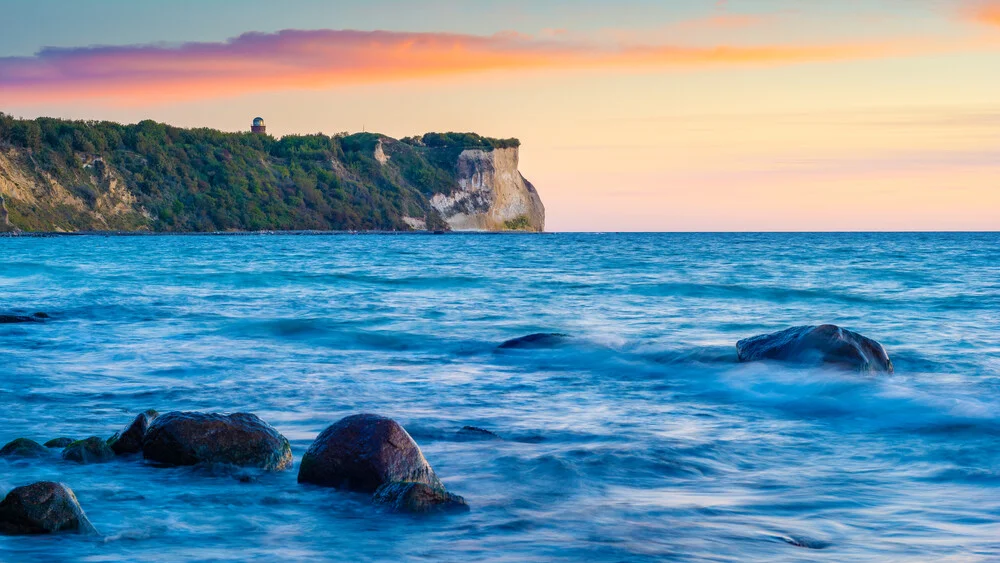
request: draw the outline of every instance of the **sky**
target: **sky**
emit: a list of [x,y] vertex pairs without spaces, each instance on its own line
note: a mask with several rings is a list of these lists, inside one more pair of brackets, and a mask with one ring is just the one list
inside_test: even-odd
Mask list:
[[521,139],[521,172],[540,190],[550,231],[683,231],[1000,230],[1000,0],[588,0],[422,1],[216,0],[0,0],[5,22],[0,39],[0,111],[14,116],[133,121],[153,119],[179,126],[247,130],[253,117],[263,116],[272,135],[366,130],[399,137],[434,131],[463,131]]

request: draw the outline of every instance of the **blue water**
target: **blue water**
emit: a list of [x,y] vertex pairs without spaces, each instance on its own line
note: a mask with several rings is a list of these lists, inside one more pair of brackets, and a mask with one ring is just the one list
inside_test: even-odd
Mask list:
[[[1,561],[779,561],[990,561],[1000,558],[1000,242],[998,234],[560,234],[543,236],[266,236],[88,237],[0,239],[0,311],[45,311],[55,318],[44,325],[0,325],[0,439],[109,436],[143,409],[254,412],[290,439],[297,462],[320,430],[347,414],[376,411],[405,425],[446,485],[471,503],[470,513],[416,518],[379,513],[365,496],[297,485],[295,469],[244,483],[220,468],[162,469],[136,459],[83,467],[52,457],[33,461],[0,460],[0,491],[44,478],[69,483],[101,536],[0,537]],[[830,322],[859,331],[884,343],[897,368],[891,377],[736,362],[734,343],[741,338],[794,325]],[[565,349],[495,351],[504,339],[541,331],[567,332],[577,337]],[[455,434],[465,424],[494,430],[504,441],[462,441]]]

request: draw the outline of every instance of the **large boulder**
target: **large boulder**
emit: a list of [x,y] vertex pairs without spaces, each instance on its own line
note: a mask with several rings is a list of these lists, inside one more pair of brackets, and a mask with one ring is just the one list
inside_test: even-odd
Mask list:
[[298,482],[332,487],[361,492],[372,493],[386,482],[413,482],[426,484],[434,488],[444,488],[411,436],[395,420],[372,414],[360,414],[347,417],[330,426],[319,435],[302,458],[298,478]]
[[0,448],[0,457],[38,457],[45,454],[47,451],[45,447],[32,440],[25,438],[17,438]]
[[555,348],[565,345],[569,339],[569,335],[561,333],[535,333],[505,341],[498,346],[498,349],[504,350],[515,349],[534,349]]
[[392,512],[413,513],[469,511],[469,506],[463,497],[449,493],[443,489],[432,487],[422,483],[408,482],[394,482],[384,484],[376,490],[373,496],[374,503],[383,507]]
[[72,490],[66,484],[51,482],[38,482],[33,484],[15,488],[0,503],[0,533],[11,535],[42,534],[69,531],[81,533],[95,533],[96,531],[85,515]]
[[112,460],[115,456],[114,451],[110,448],[105,440],[95,436],[69,444],[62,452],[62,457],[67,460],[85,464],[98,463],[104,463]]
[[738,359],[742,362],[765,360],[774,360],[817,365],[834,365],[867,372],[893,372],[893,365],[884,347],[878,342],[859,334],[834,325],[795,327],[771,334],[761,335],[741,340],[737,344]]
[[253,467],[271,471],[284,470],[291,466],[293,459],[289,441],[272,427],[253,414],[239,413],[229,415],[187,412],[172,412],[157,417],[147,430],[142,447],[142,452],[145,459],[169,465],[193,465],[201,463],[217,463],[245,467]]
[[122,432],[118,433],[110,439],[108,443],[116,455],[134,454],[142,452],[143,440],[145,435],[150,425],[159,414],[154,410],[149,410],[138,415]]

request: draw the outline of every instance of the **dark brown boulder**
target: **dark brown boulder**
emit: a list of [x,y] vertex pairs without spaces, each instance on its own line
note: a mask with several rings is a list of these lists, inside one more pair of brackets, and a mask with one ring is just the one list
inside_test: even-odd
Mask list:
[[360,414],[347,417],[330,426],[319,435],[303,457],[298,476],[298,482],[332,487],[361,492],[372,493],[382,485],[391,482],[417,482],[439,489],[443,487],[417,445],[407,432],[395,420],[372,414]]
[[269,425],[253,414],[239,413],[229,415],[186,412],[172,412],[157,417],[147,430],[142,447],[143,457],[148,460],[170,465],[193,465],[201,463],[215,463],[246,467],[254,467],[270,471],[284,470],[291,466],[293,459],[289,441]]
[[104,463],[112,460],[115,456],[114,451],[108,446],[106,441],[98,437],[91,437],[86,439],[77,441],[70,444],[63,450],[62,457],[67,460],[85,464],[98,463]]
[[109,440],[110,447],[114,451],[116,455],[132,454],[141,452],[144,437],[150,425],[159,414],[154,410],[149,410],[138,415],[122,432],[118,433]]
[[771,360],[820,365],[833,365],[868,372],[879,372],[892,373],[894,368],[884,347],[876,341],[859,334],[834,325],[796,327],[771,334],[757,336],[741,340],[737,344],[738,361],[745,362],[764,360]]
[[26,438],[17,438],[0,448],[0,457],[38,457],[47,453],[46,448],[34,441]]
[[406,482],[394,482],[385,484],[378,488],[373,497],[373,502],[393,512],[412,513],[445,512],[454,512],[469,511],[469,506],[463,497],[449,493],[443,489],[432,487],[422,483]]
[[11,535],[44,534],[65,531],[72,531],[80,533],[97,533],[85,515],[72,490],[62,483],[48,482],[38,482],[33,484],[15,488],[0,503],[0,533]]

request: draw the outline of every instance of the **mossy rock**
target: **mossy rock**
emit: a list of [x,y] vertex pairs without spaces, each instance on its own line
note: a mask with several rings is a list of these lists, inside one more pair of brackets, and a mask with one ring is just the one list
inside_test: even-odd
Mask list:
[[47,448],[64,448],[76,441],[76,439],[67,437],[60,437],[48,441],[43,444]]
[[39,482],[16,488],[9,493],[0,504],[0,533],[8,535],[19,535],[42,534],[61,532],[96,533],[79,504],[72,490],[66,484],[51,482]]
[[67,446],[62,453],[62,457],[67,460],[85,464],[100,463],[104,463],[112,460],[115,456],[114,452],[102,438],[96,436],[74,442]]
[[45,454],[47,451],[45,447],[32,440],[25,438],[17,438],[0,448],[0,456],[5,457],[38,457]]

